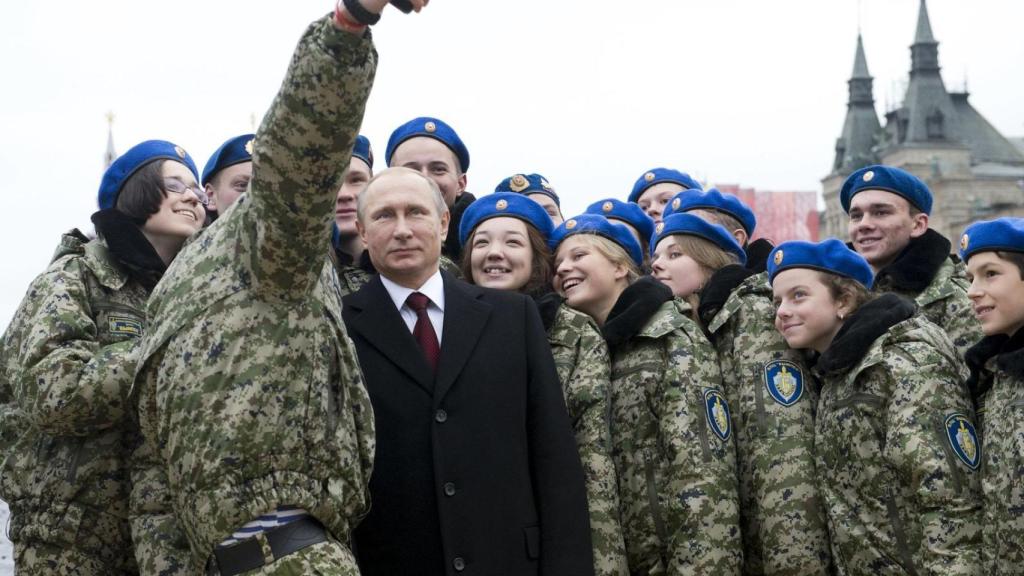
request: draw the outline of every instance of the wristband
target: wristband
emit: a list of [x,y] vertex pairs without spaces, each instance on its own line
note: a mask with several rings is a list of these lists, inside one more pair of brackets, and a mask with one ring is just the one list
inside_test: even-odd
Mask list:
[[334,19],[337,26],[341,29],[352,33],[359,34],[363,33],[367,27],[352,19],[352,17],[345,12],[340,1],[334,13]]
[[342,0],[345,10],[361,25],[368,26],[376,24],[380,18],[380,14],[372,13],[362,6],[358,0]]

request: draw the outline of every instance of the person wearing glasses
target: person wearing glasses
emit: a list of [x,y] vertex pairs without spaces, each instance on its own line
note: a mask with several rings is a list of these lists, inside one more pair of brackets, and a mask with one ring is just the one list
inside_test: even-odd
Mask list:
[[129,489],[125,435],[130,409],[126,401],[139,357],[139,343],[148,326],[144,307],[150,294],[187,239],[203,226],[207,198],[191,157],[178,145],[153,139],[132,147],[106,170],[99,189],[99,211],[91,216],[98,236],[91,241],[75,229],[64,237],[49,268],[32,282],[4,337],[0,379],[10,383],[16,405],[25,422],[13,447],[4,447],[0,491],[12,510],[10,535],[15,547],[15,561],[19,574],[119,575],[136,573],[128,519]]

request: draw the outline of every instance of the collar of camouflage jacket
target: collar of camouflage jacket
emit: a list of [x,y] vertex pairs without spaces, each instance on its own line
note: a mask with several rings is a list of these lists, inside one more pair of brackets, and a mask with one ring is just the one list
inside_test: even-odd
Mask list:
[[[107,274],[108,280],[114,279],[110,275],[117,274],[120,286],[124,284],[123,274],[129,276],[140,283],[147,291],[152,291],[166,270],[166,266],[134,220],[117,209],[112,208],[98,211],[90,217],[112,258],[104,259],[100,257],[93,260],[103,263],[103,269],[94,269],[100,282],[104,281],[103,275]],[[123,273],[112,266],[115,262],[125,268]],[[86,247],[87,256],[96,253],[91,250],[99,249]]]
[[929,228],[922,236],[912,239],[895,261],[878,272],[875,283],[901,292],[919,293],[927,288],[935,278],[942,266],[950,257],[950,241],[935,231]]
[[648,322],[664,303],[673,300],[673,295],[671,289],[661,282],[649,276],[644,276],[625,289],[615,303],[602,329],[602,333],[610,348],[614,348],[639,334]]
[[563,298],[554,292],[547,292],[547,293],[535,295],[534,298],[536,303],[546,332],[550,335],[553,326],[557,318],[559,310],[563,303]]
[[739,265],[728,265],[714,272],[701,291],[698,313],[704,325],[710,325],[712,321],[733,292],[738,287],[748,278],[755,275],[754,271]]
[[967,351],[965,355],[965,359],[971,374],[967,382],[973,397],[977,399],[984,395],[992,386],[992,380],[989,376],[993,368],[989,362],[995,357],[995,369],[1003,370],[1016,379],[1024,379],[1024,330],[1018,330],[1012,337],[1002,334],[994,335],[985,337]]
[[911,301],[894,294],[884,294],[867,303],[850,316],[836,335],[828,349],[823,352],[814,369],[821,374],[843,373],[851,369],[866,356],[876,340],[887,333],[895,325],[913,316],[917,308]]

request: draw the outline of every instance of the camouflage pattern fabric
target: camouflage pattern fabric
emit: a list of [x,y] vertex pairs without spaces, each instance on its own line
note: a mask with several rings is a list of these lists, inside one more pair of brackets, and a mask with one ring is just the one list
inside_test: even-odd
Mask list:
[[631,574],[652,576],[687,574],[718,575],[739,574],[742,562],[734,443],[726,400],[721,392],[721,376],[715,352],[695,322],[690,319],[690,306],[678,300],[665,302],[637,335],[612,351],[612,427],[613,457],[619,475],[623,525]]
[[[142,439],[133,469],[132,526],[140,568],[145,575],[201,572],[214,547],[244,524],[284,504],[307,509],[339,542],[349,543],[351,531],[368,509],[368,486],[374,449],[373,415],[354,349],[341,321],[341,286],[327,251],[337,183],[349,161],[375,71],[377,57],[368,33],[361,38],[335,28],[329,15],[311,24],[298,44],[282,87],[256,136],[250,190],[186,246],[171,265],[150,301],[151,328],[145,337],[143,359],[133,392],[137,399]],[[335,573],[356,570],[350,555]]]
[[954,345],[961,362],[967,349],[983,337],[980,324],[973,315],[973,306],[966,295],[971,283],[967,279],[965,266],[962,262],[951,257],[942,264],[929,286],[919,293],[902,292],[894,289],[883,280],[874,287],[875,293],[892,292],[914,300],[920,309],[922,315],[945,331]]
[[828,574],[831,561],[826,514],[817,488],[814,460],[814,414],[817,398],[811,375],[800,352],[787,349],[786,342],[774,327],[774,307],[766,272],[748,278],[735,288],[707,327],[717,352],[722,372],[723,389],[729,402],[734,423],[740,484],[740,511],[743,530],[744,574],[795,575]]
[[[11,535],[17,557],[25,559],[18,572],[56,574],[118,574],[135,572],[128,520],[128,455],[123,445],[128,392],[139,356],[139,341],[146,328],[144,309],[148,291],[127,276],[101,239],[85,242],[66,234],[49,268],[32,282],[3,339],[3,379],[11,385],[15,403],[4,407],[3,442],[18,441],[6,451],[0,477],[0,493],[11,507]],[[94,573],[86,567],[97,564],[105,568]]]
[[967,376],[950,341],[941,329],[918,315],[897,323],[872,343],[864,356],[850,368],[823,375],[816,425],[816,442],[819,485],[828,511],[834,561],[840,574],[933,574],[956,575],[980,574],[980,480],[970,463],[976,464],[981,449],[968,430],[975,415],[963,381]]
[[[347,546],[334,540],[330,540],[303,549],[251,571],[244,572],[245,576],[360,576],[354,556]],[[268,542],[262,535],[255,538],[260,542],[267,558],[272,560],[273,556]]]
[[609,398],[610,370],[608,348],[596,324],[593,319],[562,304],[558,310],[548,336],[585,474],[595,566],[595,576],[625,576],[629,574],[619,513],[618,482],[611,454]]

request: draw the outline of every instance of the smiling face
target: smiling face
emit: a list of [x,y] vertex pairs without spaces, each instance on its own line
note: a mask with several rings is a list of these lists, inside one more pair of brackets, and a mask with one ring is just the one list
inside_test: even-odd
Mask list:
[[473,283],[490,288],[519,291],[528,283],[532,274],[533,256],[526,223],[517,218],[505,217],[497,217],[483,221],[476,227],[469,242],[471,271]]
[[811,349],[821,353],[827,349],[843,324],[843,319],[849,312],[848,299],[834,299],[832,292],[822,279],[822,272],[805,268],[793,268],[779,272],[772,281],[773,298],[776,308],[775,327],[782,335],[791,349]]
[[375,268],[385,277],[405,287],[417,289],[438,270],[441,247],[448,230],[449,214],[447,210],[439,213],[435,192],[421,176],[403,169],[390,169],[380,174],[362,193],[362,213],[357,227]]
[[553,284],[555,291],[566,299],[566,304],[573,308],[591,316],[599,325],[603,324],[618,298],[629,284],[629,270],[627,266],[608,257],[606,253],[618,249],[627,260],[626,253],[616,246],[601,246],[600,242],[611,242],[590,234],[576,234],[565,239],[558,247],[555,257],[555,277]]
[[357,215],[357,199],[359,194],[365,187],[372,175],[369,165],[361,159],[353,156],[349,166],[343,176],[343,181],[336,198],[335,222],[341,236],[350,237],[358,234],[356,225]]
[[433,180],[441,190],[445,203],[449,207],[453,206],[458,196],[465,189],[467,182],[466,174],[462,173],[455,153],[440,141],[429,137],[413,137],[402,142],[393,152],[389,166],[395,167],[405,167],[416,171]]
[[912,239],[922,235],[928,230],[928,215],[921,212],[911,214],[911,205],[905,198],[888,191],[870,189],[859,192],[851,198],[850,204],[848,228],[850,239],[855,250],[862,255],[876,272],[893,262],[906,247]]
[[189,189],[182,193],[164,192],[164,197],[157,212],[149,217],[141,227],[143,231],[154,245],[170,243],[179,245],[201,228],[205,220],[205,210],[192,190],[198,188],[195,176],[185,165],[175,161],[165,161],[161,168],[162,177],[166,180],[177,180]]
[[692,257],[684,252],[683,248],[675,241],[676,236],[668,236],[660,241],[655,249],[654,257],[651,262],[652,276],[672,289],[674,297],[686,297],[700,290],[711,273],[702,266]]
[[1024,281],[1021,277],[1021,271],[1016,264],[1002,257],[996,252],[980,252],[970,257],[967,264],[967,271],[972,283],[967,294],[973,304],[975,316],[981,324],[983,332],[987,335],[1004,334],[1012,337],[1024,324]]
[[685,189],[683,186],[672,182],[661,182],[646,189],[638,198],[637,203],[644,212],[657,223],[662,222],[662,215],[664,208],[673,197],[678,193]]

